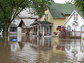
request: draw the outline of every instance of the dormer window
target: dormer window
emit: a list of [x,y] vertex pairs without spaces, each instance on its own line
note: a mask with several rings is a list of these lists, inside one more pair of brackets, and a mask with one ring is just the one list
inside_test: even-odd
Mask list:
[[78,19],[78,14],[74,14],[74,21],[77,21]]

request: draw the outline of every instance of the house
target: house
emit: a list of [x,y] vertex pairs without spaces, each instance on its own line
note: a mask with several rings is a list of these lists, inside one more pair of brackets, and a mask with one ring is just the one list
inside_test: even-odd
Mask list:
[[31,23],[32,29],[32,33],[33,37],[52,37],[53,33],[53,23],[46,21],[35,21],[32,25]]
[[9,36],[11,35],[15,36],[13,35],[17,35],[17,25],[12,23],[11,23],[9,27]]
[[[31,13],[32,11],[32,9],[31,8],[27,8],[23,10],[13,21],[10,25],[9,27],[9,31],[10,35],[16,35],[17,37],[17,41],[26,41],[26,38],[29,37],[31,33],[31,28],[30,24],[32,24],[37,18],[38,20],[38,16]],[[30,13],[30,11],[31,11],[31,12]],[[27,33],[27,34],[26,35],[26,33]],[[28,34],[29,34],[29,35],[28,36]],[[27,36],[28,37],[26,37],[26,36]]]
[[49,5],[47,10],[45,11],[45,15],[43,15],[43,16],[40,20],[40,21],[44,21],[46,19],[48,21],[49,21],[54,24],[54,32],[57,32],[56,28],[59,26],[63,26],[64,24],[64,23],[69,16],[73,11],[75,8],[76,7],[72,4],[63,4],[52,2],[51,1],[51,5]]
[[[22,36],[22,40],[21,41],[31,40],[30,39],[30,37],[32,33],[31,34],[32,29],[30,25],[30,24],[34,23],[35,19],[22,19],[19,24],[18,27],[18,28],[22,28],[19,30],[18,29],[18,34]],[[21,35],[20,33],[21,31]]]
[[[73,32],[73,35],[75,31],[75,35],[76,35],[76,32],[77,34],[79,36],[79,35],[81,36],[81,33],[84,32],[84,16],[83,13],[80,11],[79,10],[74,10],[64,24],[65,25],[67,31],[70,31]],[[78,33],[77,32],[78,32]]]
[[82,13],[83,12],[77,11],[79,10],[74,10],[69,17],[64,24],[67,30],[70,31],[84,31],[84,17]]

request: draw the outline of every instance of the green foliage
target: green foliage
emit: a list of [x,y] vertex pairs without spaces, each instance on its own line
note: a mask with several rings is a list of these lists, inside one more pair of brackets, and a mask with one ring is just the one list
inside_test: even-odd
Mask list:
[[9,26],[9,25],[16,17],[21,11],[27,7],[29,7],[30,9],[30,7],[35,9],[36,10],[36,14],[40,16],[41,17],[44,13],[45,9],[46,11],[47,5],[49,5],[51,0],[0,0],[0,22],[4,24],[4,26]]
[[38,17],[42,17],[42,15],[43,15],[45,10],[47,9],[47,5],[50,5],[51,4],[51,0],[33,0],[32,3],[33,4],[32,7],[37,11],[36,14],[40,16]]
[[2,23],[6,26],[8,26],[14,19],[27,5],[28,7],[28,1],[26,0],[0,0],[0,19],[1,23]]
[[71,2],[67,1],[66,0],[66,4],[73,4]]
[[75,0],[74,3],[75,1],[75,6],[84,13],[84,0]]
[[28,7],[28,8],[32,8],[35,9],[36,14],[40,17],[45,13],[43,12],[47,9],[47,5],[49,5],[51,1],[52,0],[0,0],[0,25],[2,25],[4,30],[5,30],[4,36],[8,36],[8,28],[11,23],[18,15],[22,10]]

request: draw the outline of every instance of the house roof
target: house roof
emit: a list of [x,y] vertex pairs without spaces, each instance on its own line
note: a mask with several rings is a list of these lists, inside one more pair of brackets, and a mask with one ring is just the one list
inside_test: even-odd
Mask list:
[[84,13],[82,13],[82,11],[76,9],[76,10],[83,19],[84,19]]
[[45,25],[54,24],[48,21],[36,21],[32,24],[31,25],[31,26],[37,24]]
[[35,10],[31,8],[25,8],[25,10],[24,8],[22,12],[19,12],[21,13],[17,16],[22,19],[35,18],[39,18],[39,16],[38,15],[30,14]]
[[62,4],[51,2],[51,5],[48,6],[50,12],[54,19],[55,18],[65,18],[65,15],[70,15],[73,11],[75,8],[76,7],[72,4]]
[[66,21],[65,21],[64,25],[69,21],[75,12],[77,12],[84,20],[84,15],[80,10],[76,9],[77,10],[74,10]]
[[22,19],[24,23],[27,27],[30,27],[30,23],[31,24],[36,20],[34,19]]
[[41,24],[53,24],[53,23],[46,21],[37,21]]
[[21,20],[18,26],[20,26],[21,22],[23,22],[26,27],[30,27],[30,24],[34,23],[35,19],[21,19]]

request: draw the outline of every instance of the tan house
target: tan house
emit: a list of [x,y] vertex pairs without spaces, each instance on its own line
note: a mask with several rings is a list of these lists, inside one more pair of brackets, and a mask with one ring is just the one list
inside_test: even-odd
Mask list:
[[49,4],[47,11],[46,9],[45,14],[40,20],[40,21],[44,21],[46,19],[48,21],[49,21],[54,24],[54,32],[57,32],[56,28],[59,26],[63,26],[64,24],[64,23],[69,16],[73,11],[75,8],[73,4],[61,4],[53,2],[52,2],[50,6]]

